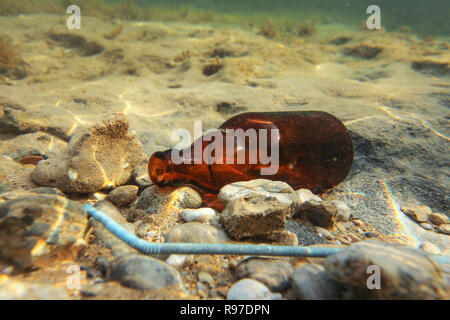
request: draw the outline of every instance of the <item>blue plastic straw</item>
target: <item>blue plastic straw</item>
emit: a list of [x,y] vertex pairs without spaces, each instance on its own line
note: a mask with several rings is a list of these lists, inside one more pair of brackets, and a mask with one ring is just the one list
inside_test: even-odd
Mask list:
[[[106,229],[133,248],[147,255],[173,254],[226,255],[277,256],[316,257],[325,257],[342,250],[342,248],[328,247],[283,246],[238,244],[214,244],[192,243],[152,243],[141,239],[124,228],[104,213],[85,203],[84,207],[90,215],[96,220],[102,223]],[[437,262],[449,264],[450,260],[448,256],[433,255],[433,257]]]

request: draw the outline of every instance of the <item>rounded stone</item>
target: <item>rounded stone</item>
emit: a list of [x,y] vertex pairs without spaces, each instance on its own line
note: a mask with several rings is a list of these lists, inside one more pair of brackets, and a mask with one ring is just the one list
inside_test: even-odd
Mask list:
[[442,213],[431,213],[429,216],[429,220],[434,224],[439,226],[440,225],[449,223],[449,219],[448,216]]
[[225,232],[212,226],[196,222],[191,222],[178,225],[169,232],[165,237],[165,242],[184,243],[221,243],[226,242],[228,238]]
[[133,185],[123,185],[125,186],[120,186],[116,188],[112,191],[110,193],[106,198],[106,199],[114,204],[119,207],[123,207],[127,206],[131,203],[137,198],[137,194],[139,189],[137,186]]
[[281,299],[281,295],[278,293],[273,293],[262,283],[252,279],[242,279],[235,283],[230,289],[227,294],[227,300],[276,300]]

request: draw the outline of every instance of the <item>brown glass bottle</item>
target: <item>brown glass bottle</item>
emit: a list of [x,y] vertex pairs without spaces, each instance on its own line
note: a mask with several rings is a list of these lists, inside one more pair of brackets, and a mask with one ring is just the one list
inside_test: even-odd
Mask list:
[[[209,162],[194,163],[195,151],[201,150],[205,155],[213,142],[219,140],[216,136],[205,142],[205,135],[183,151],[184,157],[191,157],[191,162],[175,164],[172,149],[152,154],[148,164],[149,174],[152,181],[157,187],[191,185],[209,193],[217,193],[224,185],[234,182],[261,178],[286,182],[295,189],[306,188],[316,193],[321,193],[335,186],[347,176],[353,161],[353,148],[350,136],[345,126],[335,117],[325,112],[315,111],[300,111],[296,112],[253,112],[236,115],[222,124],[216,133],[222,137],[223,148],[218,148],[205,157]],[[239,132],[257,132],[256,140],[238,138],[239,129],[243,130]],[[268,155],[277,155],[278,162],[274,156],[268,164],[269,157],[262,157],[258,151],[264,150],[264,144]],[[232,150],[227,150],[226,141],[234,141]],[[235,135],[229,134],[233,128]],[[266,174],[261,173],[265,167]]]

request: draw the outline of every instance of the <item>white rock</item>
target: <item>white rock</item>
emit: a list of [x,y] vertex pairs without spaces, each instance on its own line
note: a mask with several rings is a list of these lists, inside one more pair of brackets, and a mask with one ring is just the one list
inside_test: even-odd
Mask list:
[[295,203],[297,206],[298,202],[298,198],[296,195],[294,190],[285,182],[262,179],[256,179],[254,180],[237,182],[227,185],[220,189],[218,197],[225,207],[230,202],[232,202],[240,198],[250,196],[257,196],[274,197],[279,201],[287,204],[290,206]]
[[335,203],[338,210],[337,219],[337,221],[347,221],[350,219],[351,215],[351,210],[343,201],[339,200],[330,200],[334,203]]
[[255,280],[251,279],[242,279],[234,284],[230,289],[227,294],[227,300],[278,300],[282,298],[281,294],[277,293],[273,293],[263,284]]
[[211,208],[205,207],[207,208],[191,209],[186,209],[182,210],[180,214],[184,221],[189,222],[206,222],[210,220],[214,217],[216,216],[216,215],[215,211]]
[[303,204],[304,202],[312,200],[317,201],[322,201],[322,200],[319,196],[315,195],[308,189],[299,189],[295,191],[297,194],[299,198],[300,202],[300,204]]
[[188,259],[188,255],[180,255],[172,254],[166,259],[166,263],[175,268],[180,267],[184,265]]

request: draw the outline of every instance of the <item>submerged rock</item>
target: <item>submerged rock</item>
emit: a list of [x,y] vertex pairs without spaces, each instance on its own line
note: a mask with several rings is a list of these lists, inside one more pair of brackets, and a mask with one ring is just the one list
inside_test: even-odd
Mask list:
[[333,201],[317,201],[311,200],[306,202],[305,202],[299,207],[295,216],[305,216],[313,223],[318,226],[325,228],[329,228],[333,227],[336,220],[341,210],[337,203]]
[[242,279],[234,284],[230,289],[227,294],[227,300],[277,300],[281,299],[281,294],[277,293],[272,293],[265,285],[258,281],[251,279]]
[[289,212],[292,214],[299,202],[298,196],[292,188],[285,182],[262,179],[256,179],[254,180],[237,182],[229,184],[220,189],[218,198],[222,203],[225,206],[236,201],[237,199],[245,197],[249,198],[258,196],[262,196],[268,198],[274,198],[279,202],[289,206]]
[[273,240],[279,238],[279,233],[283,231],[286,225],[286,218],[290,212],[290,204],[280,201],[276,197],[257,196],[255,195],[251,196],[249,195],[229,202],[223,211],[220,216],[220,223],[222,223],[226,230],[234,239],[239,240],[245,238],[255,238]]
[[131,203],[137,198],[138,188],[137,186],[133,185],[123,185],[125,186],[120,186],[116,188],[112,191],[110,193],[105,199],[120,207],[124,207],[127,206]]
[[227,235],[223,231],[212,226],[203,224],[198,222],[191,222],[178,225],[168,233],[165,237],[165,242],[176,242],[199,243],[222,243],[227,241],[228,239]]
[[8,279],[5,281],[0,283],[0,300],[64,300],[69,299],[69,295],[65,289],[61,287],[57,287],[50,284],[43,283],[39,283],[28,281],[21,281],[12,279]]
[[[345,287],[351,290],[355,297],[363,299],[433,299],[448,299],[446,283],[442,271],[427,253],[422,250],[402,245],[374,240],[366,240],[353,245],[328,257],[325,262],[325,267],[328,274]],[[380,269],[379,288],[368,289],[369,277],[376,276],[374,272],[369,270],[370,265]]]
[[115,260],[109,265],[108,272],[108,280],[117,281],[123,285],[134,289],[143,290],[158,289],[170,286],[175,286],[180,287],[182,284],[182,280],[178,271],[166,263],[154,258],[138,254],[131,254],[119,258]]
[[239,263],[236,269],[236,276],[241,279],[244,278],[250,278],[258,281],[264,284],[273,292],[282,292],[290,287],[291,275],[293,271],[293,266],[287,262],[278,260],[263,258],[251,257],[243,260]]
[[128,120],[124,114],[117,114],[111,118],[99,124],[79,132],[72,137],[66,150],[47,160],[39,162],[32,174],[32,179],[37,183],[43,186],[55,186],[66,192],[74,192],[85,193],[94,192],[103,188],[116,186],[125,184],[131,177],[133,168],[143,162],[145,158],[141,144],[137,137],[128,131],[129,125]]
[[87,213],[81,205],[58,195],[46,194],[28,194],[5,202],[0,203],[0,256],[23,268],[42,265],[53,262],[59,258],[73,258],[77,256],[81,249],[85,247],[84,237],[87,226]]
[[297,298],[304,300],[338,300],[342,298],[343,287],[339,283],[328,276],[323,266],[316,264],[303,264],[294,271],[292,275],[292,285]]
[[207,222],[216,216],[216,215],[215,211],[211,208],[201,208],[197,209],[185,209],[181,211],[180,215],[183,219],[184,221],[189,222]]

